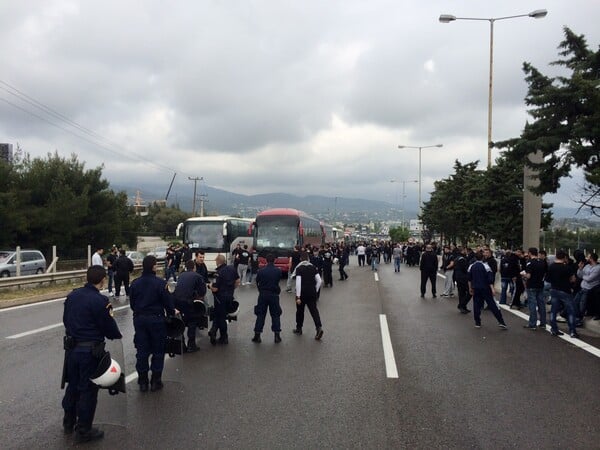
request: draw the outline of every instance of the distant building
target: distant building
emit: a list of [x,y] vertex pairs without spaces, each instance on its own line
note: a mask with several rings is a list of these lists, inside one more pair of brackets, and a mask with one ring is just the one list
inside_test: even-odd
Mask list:
[[5,161],[9,163],[12,163],[13,159],[13,145],[8,143],[0,143],[0,159]]

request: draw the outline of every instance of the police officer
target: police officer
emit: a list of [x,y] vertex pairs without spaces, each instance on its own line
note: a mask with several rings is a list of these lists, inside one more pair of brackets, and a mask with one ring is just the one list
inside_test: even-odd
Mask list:
[[266,314],[268,308],[272,321],[272,326],[271,328],[274,333],[274,342],[277,343],[281,342],[280,334],[281,330],[280,317],[282,313],[279,301],[279,295],[281,291],[279,284],[282,276],[282,271],[274,265],[275,258],[273,254],[268,254],[266,257],[267,264],[264,268],[259,270],[256,279],[257,286],[259,293],[257,304],[254,309],[254,312],[257,317],[254,329],[254,336],[252,341],[256,343],[261,343],[261,336],[265,322]]
[[180,274],[176,287],[173,294],[175,305],[182,313],[184,321],[188,329],[187,333],[188,339],[186,351],[191,353],[198,350],[196,343],[196,329],[198,325],[198,319],[194,313],[193,306],[194,300],[203,299],[206,293],[206,286],[204,278],[195,271],[195,262],[191,259],[185,262],[186,271]]
[[218,329],[220,333],[219,343],[228,345],[227,323],[226,319],[227,315],[227,310],[234,299],[233,295],[235,288],[239,286],[240,280],[237,272],[234,267],[226,265],[226,257],[220,254],[215,258],[216,266],[215,279],[211,286],[211,290],[214,297],[214,309],[213,324],[208,334],[212,345],[216,345],[217,341],[216,336]]
[[96,265],[88,268],[86,276],[87,282],[84,287],[74,290],[67,296],[64,306],[63,322],[66,330],[65,345],[65,381],[68,383],[62,403],[64,413],[63,426],[65,433],[71,434],[77,424],[75,439],[78,443],[101,439],[105,432],[92,427],[96,406],[99,387],[90,380],[104,353],[104,339],[120,339],[122,336],[113,317],[112,307],[108,299],[99,292],[104,286],[107,271],[101,266]]
[[[134,343],[137,351],[136,356],[136,369],[138,373],[138,383],[141,392],[147,392],[150,384],[150,390],[155,391],[163,387],[161,376],[164,365],[165,346],[167,335],[165,316],[165,311],[168,316],[172,316],[177,312],[174,308],[173,300],[167,289],[166,281],[156,276],[157,258],[151,255],[144,257],[142,265],[143,274],[131,284],[130,306],[133,312],[133,320],[135,332]],[[148,373],[151,368],[152,375],[149,383]],[[149,356],[152,356],[150,367],[149,365]]]

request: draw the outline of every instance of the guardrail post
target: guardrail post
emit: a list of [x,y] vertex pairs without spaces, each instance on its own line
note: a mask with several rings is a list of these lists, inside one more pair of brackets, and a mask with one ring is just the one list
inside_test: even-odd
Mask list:
[[87,267],[90,267],[91,265],[91,245],[88,245],[87,248]]
[[52,248],[52,273],[56,273],[56,266],[58,258],[57,257],[56,247],[55,244]]
[[16,275],[17,277],[21,276],[21,248],[22,247],[18,246],[16,248]]

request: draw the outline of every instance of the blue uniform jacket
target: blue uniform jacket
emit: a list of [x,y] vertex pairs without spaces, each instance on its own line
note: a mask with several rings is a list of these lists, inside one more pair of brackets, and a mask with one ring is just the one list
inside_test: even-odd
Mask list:
[[219,298],[226,299],[232,299],[236,285],[236,280],[240,278],[234,267],[223,264],[216,269],[215,278],[212,286],[219,290],[215,293]]
[[269,293],[279,295],[281,290],[279,285],[282,275],[282,271],[273,264],[269,264],[258,271],[256,279],[257,287],[260,292]]
[[174,304],[173,299],[166,287],[166,281],[158,277],[152,272],[145,272],[131,284],[130,293],[130,306],[133,311],[134,315],[164,315],[165,310],[169,316],[174,315]]
[[112,307],[107,297],[101,294],[94,285],[87,283],[84,287],[73,290],[67,297],[64,304],[63,323],[64,323],[67,335],[72,337],[78,342],[103,342],[105,338],[112,339],[120,339],[122,336],[113,317]]
[[188,271],[180,274],[178,278],[177,285],[173,294],[173,296],[176,300],[189,303],[194,300],[205,296],[206,292],[206,286],[204,278],[196,272]]

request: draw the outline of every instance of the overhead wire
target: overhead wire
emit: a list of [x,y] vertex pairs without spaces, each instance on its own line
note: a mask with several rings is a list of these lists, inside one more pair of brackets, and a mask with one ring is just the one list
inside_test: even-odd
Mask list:
[[[124,156],[133,161],[139,161],[147,165],[153,166],[160,169],[175,173],[184,173],[165,165],[148,160],[147,158],[123,147],[98,133],[80,124],[41,102],[28,95],[15,87],[0,79],[0,83],[6,87],[0,86],[1,89],[22,101],[38,109],[60,121],[88,135],[90,138],[81,135],[52,121],[10,101],[2,97],[0,99],[9,105],[70,134],[102,149],[120,157]],[[99,142],[100,140],[120,149],[121,151],[115,150]]]

